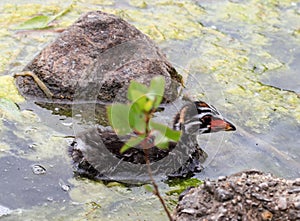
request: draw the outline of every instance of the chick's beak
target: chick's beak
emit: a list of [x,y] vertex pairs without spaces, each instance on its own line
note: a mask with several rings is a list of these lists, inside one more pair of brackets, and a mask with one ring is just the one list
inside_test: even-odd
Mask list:
[[235,131],[236,129],[236,127],[230,122],[224,119],[220,119],[218,118],[216,119],[212,119],[211,124],[211,132],[226,131]]

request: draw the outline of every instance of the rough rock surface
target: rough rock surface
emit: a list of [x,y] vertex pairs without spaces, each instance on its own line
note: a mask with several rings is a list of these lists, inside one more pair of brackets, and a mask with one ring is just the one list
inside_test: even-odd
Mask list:
[[291,221],[300,220],[300,178],[293,180],[287,180],[282,178],[278,178],[270,174],[266,174],[258,171],[253,170],[243,172],[227,177],[221,177],[215,181],[207,181],[199,187],[188,190],[179,197],[179,202],[174,213],[175,221],[212,220],[228,220],[232,221],[237,220],[285,221]]
[[[136,79],[144,83],[149,82],[152,77],[156,75],[162,75],[166,77],[166,89],[165,100],[174,100],[177,96],[177,88],[181,82],[181,77],[167,60],[165,56],[158,48],[153,41],[134,27],[119,17],[99,11],[94,11],[86,14],[80,18],[71,26],[62,33],[57,39],[42,50],[24,69],[24,71],[32,71],[42,80],[54,95],[54,98],[62,100],[87,99],[94,96],[99,100],[105,102],[110,102],[119,94],[125,93],[130,80]],[[16,82],[19,89],[24,96],[38,98],[46,98],[45,95],[30,76],[17,76]]]

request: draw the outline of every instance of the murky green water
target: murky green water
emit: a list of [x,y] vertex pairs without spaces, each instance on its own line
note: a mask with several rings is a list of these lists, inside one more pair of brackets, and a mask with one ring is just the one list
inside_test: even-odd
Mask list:
[[[73,122],[71,118],[58,115],[29,102],[23,102],[15,90],[11,76],[15,72],[20,71],[43,47],[57,36],[56,30],[67,27],[84,12],[97,9],[117,14],[134,25],[157,42],[177,69],[185,78],[186,88],[184,93],[196,99],[202,99],[212,104],[237,126],[237,131],[233,133],[222,133],[199,136],[199,142],[209,155],[203,173],[197,175],[200,179],[227,175],[245,169],[254,168],[271,172],[281,177],[295,178],[300,176],[300,138],[300,73],[300,2],[287,0],[283,1],[268,0],[234,1],[111,1],[84,0],[61,2],[56,0],[48,1],[5,1],[0,1],[0,58],[0,168],[0,218],[4,220],[168,220],[157,200],[142,187],[129,188],[112,184],[108,186],[85,179],[77,179],[73,177],[71,161],[68,155],[68,146],[74,134]],[[69,7],[69,11],[54,22],[53,27],[47,30],[25,31],[13,31],[16,25],[38,14],[53,15]],[[45,169],[47,173],[34,174],[32,169],[39,164]],[[171,189],[161,182],[160,186],[163,192]],[[174,198],[166,196],[169,206]],[[5,213],[12,214],[1,217]]]

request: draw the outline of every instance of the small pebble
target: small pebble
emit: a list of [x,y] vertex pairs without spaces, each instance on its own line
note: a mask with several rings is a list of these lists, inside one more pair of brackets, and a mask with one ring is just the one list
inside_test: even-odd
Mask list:
[[293,185],[298,186],[300,186],[300,178],[298,178],[294,180]]
[[262,212],[261,216],[262,218],[262,220],[267,221],[271,220],[269,221],[271,221],[273,216],[274,215],[270,212],[266,210],[267,211]]
[[272,200],[264,196],[257,193],[251,193],[251,196],[257,199],[258,200],[269,202],[273,201]]
[[247,174],[246,173],[242,173],[241,177],[242,179],[246,179],[247,178]]
[[294,205],[295,209],[300,210],[300,202],[298,201],[299,202],[294,202]]
[[215,197],[217,201],[222,202],[229,200],[231,200],[233,198],[233,194],[226,190],[221,188],[217,188],[215,193]]
[[54,200],[52,197],[47,197],[47,199],[50,203],[51,202]]
[[259,186],[261,189],[266,190],[268,189],[268,184],[265,182],[261,183],[260,182]]
[[289,190],[288,191],[289,194],[296,193],[300,193],[300,188],[298,188]]
[[214,192],[213,189],[213,184],[209,181],[205,181],[204,183],[204,187],[209,193],[213,193]]
[[252,201],[248,199],[246,201],[247,204],[252,204]]
[[281,210],[286,210],[287,208],[287,199],[284,197],[280,197],[278,201],[278,208]]
[[218,181],[222,181],[226,180],[226,176],[219,176],[218,179]]
[[251,179],[247,179],[245,183],[246,183],[246,185],[250,186],[252,183]]
[[237,201],[239,202],[243,199],[242,198],[239,194],[237,197]]
[[277,182],[275,181],[269,181],[268,184],[269,187],[273,187],[277,185]]
[[238,181],[237,184],[238,186],[242,186],[243,185],[242,182]]
[[181,211],[182,213],[193,214],[195,213],[195,210],[191,208],[186,208],[188,209],[184,209]]

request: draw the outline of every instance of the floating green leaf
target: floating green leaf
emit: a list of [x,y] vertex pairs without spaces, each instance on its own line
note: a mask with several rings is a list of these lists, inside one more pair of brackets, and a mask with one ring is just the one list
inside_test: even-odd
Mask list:
[[12,29],[17,30],[26,30],[43,29],[48,28],[50,27],[50,23],[54,21],[54,20],[68,12],[73,6],[71,3],[69,6],[58,13],[52,16],[42,15],[38,15],[12,28]]
[[125,135],[131,132],[132,132],[132,130],[129,123],[129,117],[130,107],[129,105],[121,104],[113,104],[113,105],[108,107],[107,109],[108,117],[110,124],[114,129],[118,135]]
[[147,184],[148,185],[144,185],[145,190],[148,192],[154,192],[154,191],[153,187]]
[[39,29],[43,29],[49,27],[48,24],[53,20],[52,16],[40,15],[38,16],[36,16],[24,22],[13,28],[13,29],[18,30],[26,30]]

